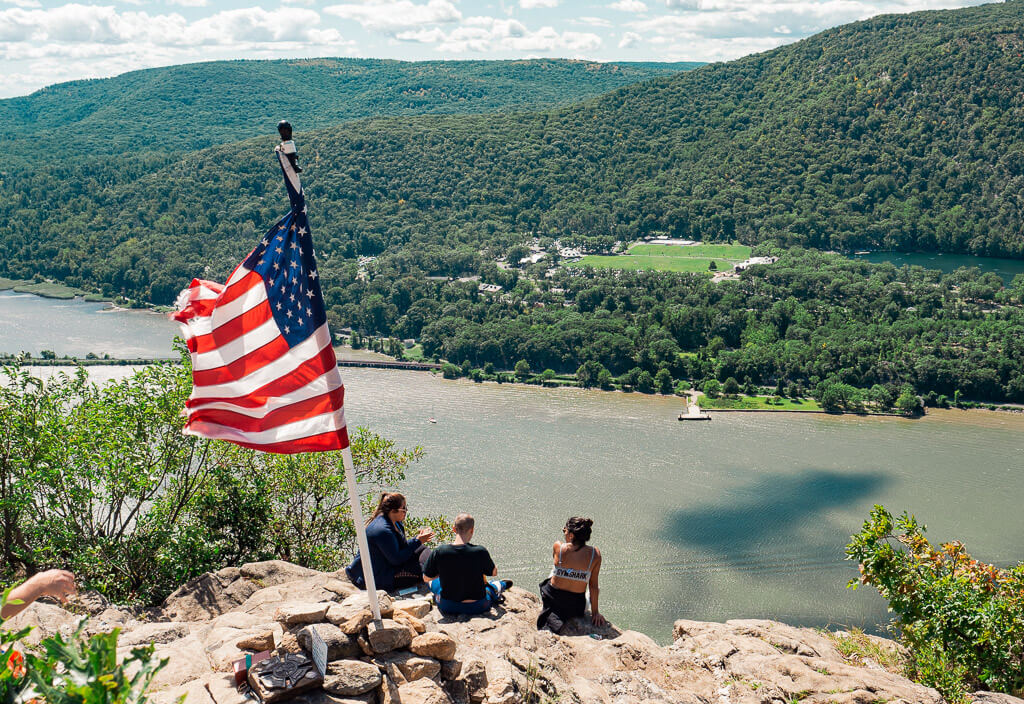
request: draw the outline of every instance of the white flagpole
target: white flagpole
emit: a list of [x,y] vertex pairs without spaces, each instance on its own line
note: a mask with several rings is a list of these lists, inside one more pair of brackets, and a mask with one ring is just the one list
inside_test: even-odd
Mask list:
[[365,526],[362,519],[360,502],[355,477],[354,465],[350,447],[346,446],[342,451],[343,462],[350,501],[353,520],[357,536],[357,541],[361,557],[362,568],[370,606],[374,620],[379,624],[381,623],[381,616],[366,534]]

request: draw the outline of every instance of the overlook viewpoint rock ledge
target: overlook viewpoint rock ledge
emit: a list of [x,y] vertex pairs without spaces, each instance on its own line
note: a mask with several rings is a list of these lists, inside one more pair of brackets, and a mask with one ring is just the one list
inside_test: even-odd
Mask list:
[[[946,701],[934,690],[914,683],[872,661],[844,657],[827,633],[766,620],[733,620],[722,623],[676,620],[671,645],[661,646],[644,634],[574,623],[560,636],[535,630],[539,598],[517,587],[507,591],[505,604],[483,617],[445,618],[422,597],[382,601],[384,629],[370,628],[365,596],[340,573],[317,572],[282,561],[268,561],[207,573],[183,585],[159,608],[144,610],[113,607],[95,592],[82,595],[66,609],[37,602],[7,625],[35,625],[30,641],[75,628],[83,612],[89,614],[88,632],[122,629],[119,645],[125,653],[138,644],[154,643],[158,655],[169,660],[150,690],[153,704],[172,704],[184,693],[187,704],[248,704],[233,688],[231,662],[274,641],[282,650],[297,651],[309,645],[309,628],[317,628],[329,646],[329,667],[324,689],[297,697],[296,704],[733,704],[879,704],[941,704]],[[978,692],[971,699],[978,704],[1024,704],[1023,700],[1003,694]],[[882,650],[898,650],[894,642],[868,636]]]

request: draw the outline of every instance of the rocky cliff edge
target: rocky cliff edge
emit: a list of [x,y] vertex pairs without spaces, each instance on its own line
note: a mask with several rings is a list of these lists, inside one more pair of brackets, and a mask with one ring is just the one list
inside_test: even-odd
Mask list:
[[[232,661],[270,646],[293,652],[309,647],[310,629],[317,629],[328,645],[330,662],[323,690],[300,696],[295,704],[718,704],[939,704],[945,701],[935,690],[913,683],[881,663],[898,659],[898,645],[886,639],[858,636],[865,648],[843,647],[846,637],[766,620],[734,620],[723,623],[676,620],[672,645],[661,646],[642,633],[571,623],[571,634],[561,636],[535,630],[535,620],[540,608],[538,596],[515,587],[507,592],[505,604],[482,617],[445,618],[423,597],[383,601],[383,628],[372,623],[365,596],[340,573],[322,573],[275,560],[229,568],[195,578],[171,595],[160,609],[130,610],[111,606],[95,593],[82,595],[66,609],[42,602],[33,605],[8,625],[33,625],[32,641],[55,632],[71,632],[85,614],[91,633],[121,628],[120,645],[127,654],[132,646],[153,642],[158,655],[169,660],[151,688],[153,704],[171,704],[184,694],[187,704],[251,704],[233,685]],[[979,704],[1024,704],[1024,700],[1006,695],[978,692],[972,699]]]

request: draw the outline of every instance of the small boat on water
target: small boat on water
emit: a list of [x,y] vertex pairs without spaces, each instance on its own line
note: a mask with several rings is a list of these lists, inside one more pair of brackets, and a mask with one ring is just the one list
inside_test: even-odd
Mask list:
[[437,422],[435,418],[431,417],[427,419],[429,423],[436,424]]

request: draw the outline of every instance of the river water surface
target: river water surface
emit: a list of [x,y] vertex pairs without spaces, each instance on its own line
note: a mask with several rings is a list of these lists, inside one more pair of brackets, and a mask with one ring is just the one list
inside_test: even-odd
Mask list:
[[[426,458],[411,467],[404,489],[413,513],[472,513],[478,518],[476,540],[491,549],[502,574],[533,591],[550,567],[550,549],[568,515],[588,515],[595,520],[593,542],[603,551],[601,610],[619,626],[642,630],[663,642],[670,640],[673,619],[775,618],[799,625],[852,625],[873,629],[887,619],[884,603],[869,587],[854,591],[843,587],[857,569],[842,559],[843,547],[875,503],[914,513],[928,525],[932,540],[963,539],[976,557],[1006,565],[1024,558],[1024,470],[1024,415],[940,410],[921,420],[778,414],[713,414],[712,422],[678,423],[679,400],[634,394],[447,381],[427,373],[345,368],[346,411],[350,426],[367,426],[404,446],[422,445]],[[93,320],[91,328],[104,349],[127,347],[120,335]],[[128,372],[122,366],[89,369],[97,380]],[[0,297],[0,328],[11,325]],[[99,322],[127,314],[101,314]]]

